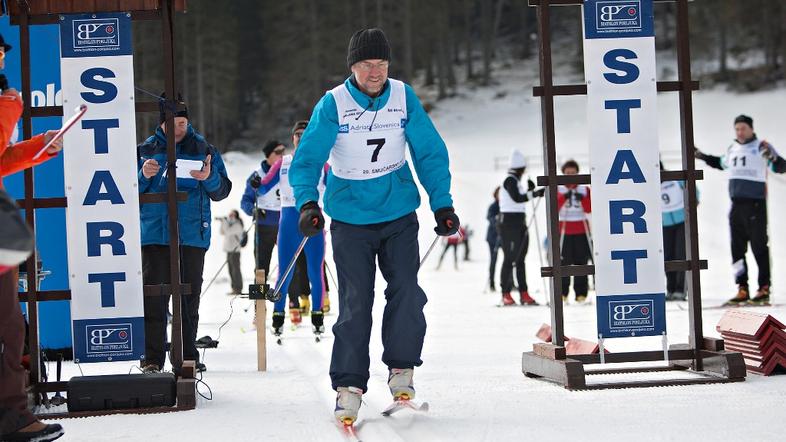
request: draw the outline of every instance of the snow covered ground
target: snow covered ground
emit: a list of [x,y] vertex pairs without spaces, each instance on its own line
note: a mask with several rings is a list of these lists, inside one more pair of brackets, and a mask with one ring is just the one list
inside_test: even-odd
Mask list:
[[[380,275],[371,350],[371,379],[361,412],[361,437],[367,441],[418,441],[599,440],[782,440],[786,429],[786,375],[766,378],[751,374],[742,384],[571,392],[549,383],[526,378],[521,374],[521,353],[530,350],[540,323],[549,321],[548,307],[497,309],[499,293],[484,293],[488,254],[485,242],[485,214],[494,187],[500,183],[505,171],[494,169],[495,158],[505,158],[512,147],[524,150],[531,162],[529,173],[533,178],[542,171],[539,104],[530,94],[538,73],[532,64],[499,72],[500,85],[439,103],[432,115],[451,152],[455,206],[461,219],[476,232],[471,240],[472,258],[454,270],[449,256],[440,271],[435,270],[439,247],[418,276],[430,300],[426,308],[429,327],[423,354],[424,365],[415,372],[419,399],[430,401],[432,411],[426,415],[400,414],[388,419],[378,414],[389,402],[379,329],[384,301],[384,282]],[[202,298],[200,334],[218,338],[219,326],[232,316],[220,333],[220,347],[206,352],[204,381],[212,387],[213,401],[201,399],[195,411],[147,416],[116,416],[62,421],[69,441],[144,440],[166,437],[211,441],[342,441],[332,419],[334,395],[327,375],[332,343],[329,331],[338,308],[335,288],[331,288],[334,312],[326,318],[328,333],[322,343],[314,343],[307,317],[300,329],[286,332],[284,345],[276,346],[269,337],[268,372],[257,373],[255,332],[243,332],[253,321],[249,301],[227,296],[228,282],[225,270]],[[757,133],[786,151],[786,126],[782,124],[786,89],[755,94],[737,95],[717,90],[696,93],[694,105],[696,144],[709,153],[720,154],[733,137],[732,119],[741,112],[754,116]],[[733,294],[726,216],[729,205],[724,174],[708,169],[700,186],[699,227],[702,257],[709,260],[709,270],[701,272],[705,306],[717,306]],[[786,177],[770,177],[770,220],[775,308],[762,309],[786,321],[782,287],[786,287],[786,231],[782,228],[786,207],[778,203],[786,199]],[[585,98],[557,98],[557,146],[560,159],[575,158],[587,166]],[[661,149],[668,167],[678,167],[679,128],[677,95],[659,95]],[[244,179],[259,160],[259,155],[228,153],[224,158],[235,186],[229,199],[213,205],[215,216],[238,207]],[[595,331],[594,307],[568,306],[565,311],[566,335],[591,339]],[[668,305],[668,332],[671,343],[688,342],[688,312]],[[526,260],[531,294],[543,304],[546,298],[540,278],[537,242],[533,240]],[[659,337],[608,341],[610,351],[660,348]],[[206,258],[205,286],[224,261],[217,224],[212,248]],[[420,212],[422,251],[433,240],[433,218],[424,199]],[[133,369],[131,363],[81,365],[83,374],[123,373]],[[705,335],[718,336],[714,328],[724,310],[704,310]],[[253,260],[250,246],[243,251],[244,277],[250,281]],[[540,206],[537,216],[541,238],[545,233],[545,212]],[[67,364],[64,378],[79,374],[79,368]],[[630,375],[591,379],[595,381],[631,379]],[[661,374],[632,377],[660,378]]]

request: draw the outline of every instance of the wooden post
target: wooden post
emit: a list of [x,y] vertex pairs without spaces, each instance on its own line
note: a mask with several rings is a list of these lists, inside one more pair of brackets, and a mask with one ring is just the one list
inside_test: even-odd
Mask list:
[[[257,336],[257,353],[258,371],[266,371],[266,300],[255,300],[255,316],[254,320]],[[260,269],[255,271],[255,284],[265,284],[265,269]]]

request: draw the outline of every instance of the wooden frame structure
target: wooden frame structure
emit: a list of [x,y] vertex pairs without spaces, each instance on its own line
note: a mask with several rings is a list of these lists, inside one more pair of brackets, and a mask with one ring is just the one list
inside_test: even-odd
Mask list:
[[[32,117],[63,116],[63,106],[31,107],[30,25],[58,24],[60,14],[106,12],[129,12],[133,20],[160,20],[162,27],[162,40],[165,90],[168,97],[175,97],[174,17],[176,11],[185,11],[187,0],[98,0],[44,1],[8,0],[8,10],[12,24],[20,26],[20,39],[23,109],[22,119],[23,139],[32,137]],[[49,419],[68,417],[81,417],[111,414],[148,413],[188,410],[196,407],[196,392],[195,365],[193,361],[183,361],[182,322],[181,296],[191,294],[191,285],[180,283],[180,270],[178,216],[177,202],[186,199],[185,193],[176,191],[176,180],[168,180],[167,192],[143,194],[139,196],[140,204],[167,202],[169,217],[170,279],[174,284],[144,286],[144,296],[159,296],[171,293],[173,298],[172,342],[172,364],[177,375],[177,402],[175,407],[69,413],[43,413],[38,417]],[[38,301],[71,300],[71,290],[39,291],[36,283],[38,276],[35,253],[27,259],[27,273],[28,291],[19,295],[20,302],[27,302],[28,309],[31,387],[38,404],[46,400],[46,393],[67,391],[67,382],[42,382],[40,354]],[[66,198],[34,198],[34,171],[28,168],[24,172],[24,199],[16,201],[25,211],[25,218],[30,228],[35,229],[35,209],[67,207]],[[167,163],[176,164],[173,111],[176,106],[164,106],[167,126]],[[136,112],[160,112],[159,103],[136,101]]]
[[[677,43],[678,81],[657,81],[658,92],[673,91],[679,93],[682,157],[682,170],[661,172],[661,181],[685,181],[686,220],[686,260],[665,262],[665,271],[688,271],[687,284],[690,325],[690,344],[674,345],[667,350],[670,366],[585,370],[585,364],[599,364],[601,359],[599,354],[572,355],[567,357],[564,342],[563,304],[560,296],[563,276],[580,276],[594,274],[594,265],[560,265],[560,242],[555,239],[560,237],[557,200],[557,186],[569,184],[590,184],[590,174],[565,176],[557,174],[554,116],[554,96],[586,95],[586,84],[553,85],[550,19],[551,6],[583,5],[582,0],[529,0],[529,6],[537,7],[541,85],[533,88],[533,95],[541,99],[543,142],[544,175],[537,178],[538,184],[547,187],[546,199],[550,266],[541,268],[541,276],[550,278],[550,298],[552,342],[547,344],[535,344],[532,352],[525,352],[522,357],[522,372],[529,377],[541,377],[558,383],[569,389],[591,389],[640,387],[731,382],[745,380],[746,370],[741,353],[724,352],[723,340],[703,337],[700,271],[707,268],[707,261],[699,259],[697,215],[696,181],[703,178],[703,172],[695,169],[692,99],[692,91],[700,89],[698,82],[691,79],[688,0],[653,0],[657,2],[677,2]],[[587,385],[586,375],[673,370],[688,370],[700,375],[687,379],[596,384]],[[663,350],[604,354],[606,363],[652,362],[665,359]]]

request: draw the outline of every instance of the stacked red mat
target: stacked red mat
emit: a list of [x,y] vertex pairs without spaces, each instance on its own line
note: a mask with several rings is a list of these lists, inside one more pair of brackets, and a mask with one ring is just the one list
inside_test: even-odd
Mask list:
[[721,319],[716,327],[716,329],[724,339],[726,350],[742,353],[748,371],[768,376],[774,372],[777,368],[786,369],[786,326],[770,315],[741,310],[728,310]]

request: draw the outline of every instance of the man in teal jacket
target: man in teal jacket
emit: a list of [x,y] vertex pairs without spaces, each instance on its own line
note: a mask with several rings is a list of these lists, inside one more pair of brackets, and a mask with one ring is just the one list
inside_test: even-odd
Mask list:
[[316,235],[324,226],[317,187],[323,166],[328,159],[331,166],[324,198],[324,209],[332,219],[330,228],[339,284],[340,312],[333,331],[335,337],[330,372],[333,388],[338,391],[335,416],[344,423],[356,420],[362,393],[366,392],[370,364],[368,346],[370,339],[376,260],[388,285],[385,292],[387,302],[382,325],[383,361],[389,368],[388,384],[395,400],[414,399],[413,368],[422,364],[421,353],[426,326],[423,308],[428,299],[416,280],[419,267],[418,221],[414,210],[420,205],[419,193],[405,156],[408,147],[418,178],[429,195],[430,207],[435,214],[437,235],[448,236],[458,231],[460,221],[454,212],[450,188],[451,179],[447,148],[410,86],[387,77],[391,47],[380,29],[365,29],[355,33],[350,40],[347,62],[352,74],[345,82],[328,92],[316,105],[290,170],[289,177],[300,213],[300,229],[306,237]]

